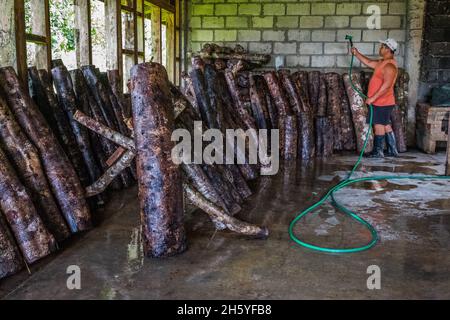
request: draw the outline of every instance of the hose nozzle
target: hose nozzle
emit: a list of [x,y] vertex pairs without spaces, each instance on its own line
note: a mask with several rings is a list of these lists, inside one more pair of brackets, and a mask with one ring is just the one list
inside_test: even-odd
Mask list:
[[353,43],[352,39],[353,39],[352,35],[346,35],[345,38],[345,40],[349,40],[351,47],[353,47]]

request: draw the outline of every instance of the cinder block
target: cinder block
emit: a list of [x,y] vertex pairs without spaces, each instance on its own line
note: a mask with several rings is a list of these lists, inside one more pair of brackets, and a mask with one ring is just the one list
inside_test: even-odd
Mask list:
[[214,33],[214,40],[217,41],[236,41],[237,39],[237,30],[215,30]]
[[389,14],[399,14],[403,15],[406,14],[406,1],[402,2],[393,2],[389,3]]
[[381,19],[381,27],[384,29],[388,29],[401,28],[402,24],[402,17],[400,16],[382,16]]
[[248,28],[248,17],[243,17],[237,16],[235,17],[226,17],[226,27],[229,28]]
[[224,17],[217,17],[213,16],[211,17],[203,17],[202,20],[203,20],[202,24],[203,28],[207,29],[216,28],[224,28],[225,24],[225,20]]
[[387,37],[387,30],[364,30],[363,33],[363,41],[376,41],[380,40],[388,38]]
[[241,41],[260,41],[261,39],[261,31],[257,30],[239,30],[238,33],[238,40]]
[[273,28],[274,26],[274,17],[272,16],[269,16],[265,17],[252,17],[252,24],[253,28]]
[[272,43],[270,42],[266,43],[258,42],[254,42],[256,43],[251,42],[249,45],[249,51],[252,52],[266,54],[271,54],[272,52]]
[[272,3],[270,4],[264,4],[263,7],[263,15],[267,16],[268,15],[280,15],[282,16],[286,15],[286,7],[284,3]]
[[312,35],[311,40],[314,41],[335,41],[336,39],[336,31],[320,30],[314,30],[313,32],[312,30]]
[[389,38],[393,38],[398,42],[402,42],[406,41],[406,31],[404,30],[390,30],[389,33]]
[[266,31],[263,31],[263,41],[285,41],[286,36],[286,32],[284,31],[275,31],[270,30]]
[[246,4],[241,4],[240,3],[238,13],[239,11],[239,15],[250,15],[259,16],[261,13],[261,4],[253,3],[248,3]]
[[288,40],[291,41],[300,41],[298,42],[305,41],[311,41],[311,31],[307,30],[289,30],[288,33]]
[[197,16],[214,15],[214,5],[210,4],[194,4],[192,7],[192,15]]
[[276,42],[274,45],[274,54],[295,54],[297,51],[297,43],[295,42],[291,43],[283,42]]
[[277,21],[276,26],[279,28],[298,28],[299,24],[299,17],[295,16],[279,16],[278,18],[277,16]]
[[321,16],[301,16],[300,19],[300,28],[322,28],[324,24],[324,18]]
[[339,15],[357,15],[361,14],[361,10],[362,6],[360,3],[338,3],[336,9],[336,14]]
[[329,17],[325,17],[325,28],[344,28],[349,27],[349,17],[347,16],[327,16]]
[[192,31],[191,35],[192,41],[206,42],[207,41],[213,41],[213,31],[211,30],[206,30],[196,29]]
[[[351,60],[351,56],[349,55],[340,55],[336,57],[336,66],[339,68],[348,68],[350,64]],[[360,67],[361,65],[359,61],[360,60],[354,59],[353,67]]]
[[287,4],[287,12],[286,10],[287,15],[309,15],[310,13],[310,4],[308,3],[293,3],[291,4]]
[[324,50],[325,54],[344,54],[348,53],[348,47],[346,43],[325,43],[325,48]]
[[354,43],[355,47],[363,54],[366,55],[370,55],[370,56],[374,55],[374,43]]
[[312,56],[311,59],[311,67],[333,67],[335,66],[336,58],[335,56],[327,56],[321,55],[323,56]]
[[215,15],[219,16],[224,15],[237,15],[237,4],[216,4],[215,11]]
[[369,15],[373,14],[373,11],[368,11],[368,9],[370,6],[374,6],[374,5],[378,7],[380,11],[380,15],[381,13],[383,15],[388,13],[388,3],[386,2],[368,2],[370,3],[365,3],[363,6],[362,14],[366,14]]
[[314,15],[334,15],[336,12],[336,3],[313,3],[311,9],[311,14]]
[[294,55],[290,55],[286,57],[286,66],[292,68],[299,67],[303,67],[305,68],[310,66],[310,56],[302,56]]
[[196,28],[201,28],[201,17],[192,17],[189,19],[189,23],[190,27],[195,29]]
[[307,42],[309,43],[300,43],[299,49],[299,53],[302,54],[313,54],[311,55],[319,54],[323,54],[323,43],[321,42],[317,43],[311,42]]
[[370,16],[354,16],[356,17],[351,17],[351,28],[358,28],[367,29],[367,21],[369,17]]

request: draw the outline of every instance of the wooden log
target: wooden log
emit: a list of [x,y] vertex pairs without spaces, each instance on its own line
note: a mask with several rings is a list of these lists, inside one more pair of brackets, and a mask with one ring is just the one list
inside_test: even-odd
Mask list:
[[57,241],[63,241],[71,234],[58,207],[53,196],[39,158],[39,153],[23,132],[18,124],[9,108],[4,100],[0,96],[0,145],[8,157],[12,162],[20,179],[29,192],[32,200],[38,210],[38,212],[46,227],[54,236]]
[[[108,126],[109,127],[108,123],[105,119],[104,113],[98,103],[99,95],[95,93],[97,92],[95,82],[91,85],[89,85],[86,79],[85,74],[82,69],[82,77],[80,73],[76,73],[76,77],[74,77],[74,86],[79,97],[83,96],[89,100],[90,115],[98,122]],[[109,141],[106,138],[91,134],[91,139],[96,150],[98,151],[96,155],[99,163],[104,171],[108,169],[106,162],[109,157],[115,152],[115,146]],[[117,177],[111,184],[112,189],[116,190],[120,190],[123,186],[121,177]],[[96,71],[91,68],[87,72],[91,73]],[[95,81],[98,81],[95,76]],[[97,96],[98,99],[94,98]]]
[[342,143],[343,149],[348,151],[352,151],[356,149],[355,133],[352,118],[349,101],[346,93],[344,84],[343,80],[341,76],[339,76],[339,95],[341,103],[341,123]]
[[122,117],[129,118],[131,117],[131,104],[127,102],[127,100],[124,95],[123,92],[121,85],[121,79],[120,75],[119,70],[108,70],[107,75],[111,89],[113,93],[117,99],[118,104],[119,104],[122,115]]
[[[320,82],[321,74],[319,71],[310,71],[308,74],[308,91],[310,100],[310,104],[313,111],[314,115],[318,115],[319,109]],[[324,116],[323,114],[320,116]]]
[[330,118],[331,116],[334,133],[334,149],[337,151],[343,151],[343,143],[341,121],[341,104],[339,92],[339,74],[332,72],[325,74],[325,77],[327,85],[328,105],[327,114]]
[[76,232],[90,229],[92,225],[90,212],[84,196],[84,191],[77,175],[72,165],[37,107],[21,85],[19,80],[13,68],[7,67],[5,68],[0,68],[0,86],[5,93],[8,104],[22,128],[29,138],[37,148],[40,154],[40,158],[54,195],[65,218],[72,232]]
[[272,56],[265,54],[260,54],[238,53],[226,53],[210,52],[212,53],[204,52],[199,52],[197,55],[203,59],[213,59],[236,60],[242,60],[248,62],[246,63],[251,63],[260,65],[265,64],[269,62]]
[[48,255],[56,249],[56,242],[54,237],[48,232],[38,214],[31,199],[28,195],[26,190],[19,180],[4,152],[0,148],[0,209],[5,215],[5,217],[27,262],[32,263]]
[[185,184],[183,185],[186,197],[191,203],[202,210],[207,214],[215,221],[220,221],[228,229],[234,232],[245,235],[252,236],[259,238],[267,238],[269,233],[268,228],[255,226],[237,219],[224,213],[218,206],[210,202],[197,191],[189,185]]
[[299,97],[299,101],[301,105],[301,109],[305,112],[311,113],[313,117],[314,115],[314,110],[311,105],[309,94],[309,85],[308,72],[304,71],[299,71],[292,74],[292,78],[294,85],[295,83],[295,88]]
[[186,239],[183,221],[183,203],[182,184],[180,172],[171,158],[171,151],[174,145],[170,138],[174,127],[173,111],[171,107],[170,93],[168,76],[162,65],[155,63],[144,63],[134,66],[131,70],[131,89],[133,116],[133,122],[137,153],[137,169],[138,169],[141,218],[143,228],[144,252],[147,256],[160,257],[173,255],[186,250]]
[[328,97],[327,94],[327,87],[325,74],[320,74],[319,88],[318,107],[316,116],[321,117],[327,116]]
[[271,96],[277,109],[277,114],[278,118],[286,116],[288,114],[292,114],[290,109],[289,104],[284,91],[281,84],[275,71],[270,71],[265,73],[264,72],[264,77]]
[[261,80],[264,81],[262,77],[258,78],[259,77],[251,75],[250,80],[250,89],[251,107],[254,119],[256,120],[256,124],[258,129],[269,129],[270,123],[266,121],[270,120],[267,107],[267,102],[265,98],[264,93],[261,89]]
[[295,160],[297,157],[298,135],[297,115],[288,115],[283,117],[284,123],[280,123],[280,136],[286,137],[283,145],[284,149],[281,150],[281,154],[284,160]]
[[94,150],[92,146],[88,131],[76,121],[73,117],[75,113],[80,107],[86,110],[89,106],[86,106],[87,100],[78,100],[75,94],[71,78],[69,73],[65,66],[61,66],[52,69],[53,82],[57,92],[61,107],[62,107],[69,121],[72,131],[74,134],[78,147],[81,152],[85,165],[88,170],[90,179],[88,181],[95,181],[100,175],[100,169],[94,156]]
[[316,153],[317,157],[326,158],[332,156],[334,147],[333,134],[333,128],[331,120],[327,117],[316,117],[316,129],[317,133],[316,138],[316,148],[317,152]]
[[298,158],[299,158],[305,161],[310,159],[314,157],[316,152],[316,143],[313,114],[309,112],[301,112],[297,115],[298,119]]
[[406,152],[407,150],[406,132],[405,132],[403,116],[402,112],[399,106],[395,106],[395,107],[391,114],[392,129],[393,129],[396,139],[396,143],[398,152]]
[[192,80],[196,102],[200,112],[202,120],[204,121],[209,128],[218,128],[217,117],[217,112],[211,105],[211,101],[207,95],[207,89],[204,75],[201,69],[193,69],[190,73],[190,77]]
[[50,127],[66,153],[73,165],[83,186],[89,185],[89,173],[82,156],[80,149],[79,149],[75,138],[66,115],[61,107],[53,89],[52,81],[46,69],[38,70],[35,68],[29,68],[29,75],[35,98],[36,105],[42,113]]
[[[216,120],[217,128],[224,129],[224,115],[223,102],[222,98],[219,94],[220,90],[218,88],[219,83],[218,82],[218,73],[212,65],[206,65],[204,71],[204,76],[206,84],[207,93],[210,103],[211,108],[214,112],[212,113],[216,115]],[[209,128],[215,128],[214,126]]]
[[288,101],[290,106],[288,114],[293,113],[297,114],[301,112],[305,112],[305,107],[298,93],[296,85],[291,77],[290,71],[286,69],[278,69],[278,75],[280,83],[283,87],[284,91],[286,94],[287,101]]
[[16,245],[13,237],[10,232],[6,223],[3,218],[3,214],[0,209],[0,279],[1,279],[14,274],[18,272],[23,268],[24,264],[21,256],[19,250]]
[[[369,140],[366,148],[366,152],[371,152],[373,145],[373,137],[371,133],[372,130],[366,122],[367,117],[369,116],[367,107],[364,102],[364,99],[353,89],[351,84],[349,75],[344,73],[343,78],[345,87],[349,101],[351,110],[354,127],[355,127],[356,143],[358,153],[361,152],[364,145],[365,140],[368,134],[370,134]],[[358,90],[362,90],[361,85],[360,74],[352,74],[352,80],[355,86]]]

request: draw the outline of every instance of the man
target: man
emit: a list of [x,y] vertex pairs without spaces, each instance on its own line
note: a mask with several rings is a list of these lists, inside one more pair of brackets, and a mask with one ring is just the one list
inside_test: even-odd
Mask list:
[[381,59],[377,60],[370,59],[362,54],[355,48],[350,49],[352,52],[363,64],[375,70],[369,84],[366,105],[373,104],[373,122],[375,135],[373,151],[369,155],[369,157],[376,158],[384,158],[384,139],[387,143],[387,156],[396,157],[398,156],[395,137],[391,125],[391,114],[395,106],[395,102],[394,87],[398,72],[397,64],[394,55],[398,47],[397,42],[393,39],[388,39],[384,41],[380,40],[381,45],[379,51]]

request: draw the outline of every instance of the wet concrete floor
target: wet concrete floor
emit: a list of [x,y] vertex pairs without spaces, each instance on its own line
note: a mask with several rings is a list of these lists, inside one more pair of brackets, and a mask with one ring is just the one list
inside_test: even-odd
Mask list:
[[[320,253],[299,247],[289,239],[287,229],[296,212],[309,206],[332,185],[345,176],[355,160],[356,156],[336,156],[324,162],[304,167],[287,163],[277,176],[260,178],[254,187],[255,193],[238,216],[244,220],[269,227],[271,236],[266,240],[249,239],[226,231],[216,231],[204,213],[197,211],[186,216],[189,249],[181,255],[161,260],[144,258],[140,244],[138,204],[135,188],[117,194],[105,209],[97,213],[101,222],[97,228],[70,241],[63,250],[32,267],[32,275],[23,272],[0,283],[0,296],[4,299],[295,299],[392,299],[410,298],[450,299],[450,181],[393,180],[355,185],[336,193],[336,199],[372,223],[378,231],[380,239],[377,245],[369,251],[345,255]],[[364,244],[371,239],[367,229],[327,205],[306,217],[296,228],[296,234],[306,241],[329,247],[354,246]],[[366,160],[355,176],[411,174],[443,174],[445,154],[427,155],[417,152],[407,152],[398,159]],[[67,268],[72,265],[80,266],[81,273],[81,290],[69,290],[66,284],[68,276]],[[375,264],[381,269],[381,290],[367,289],[368,268]]]

